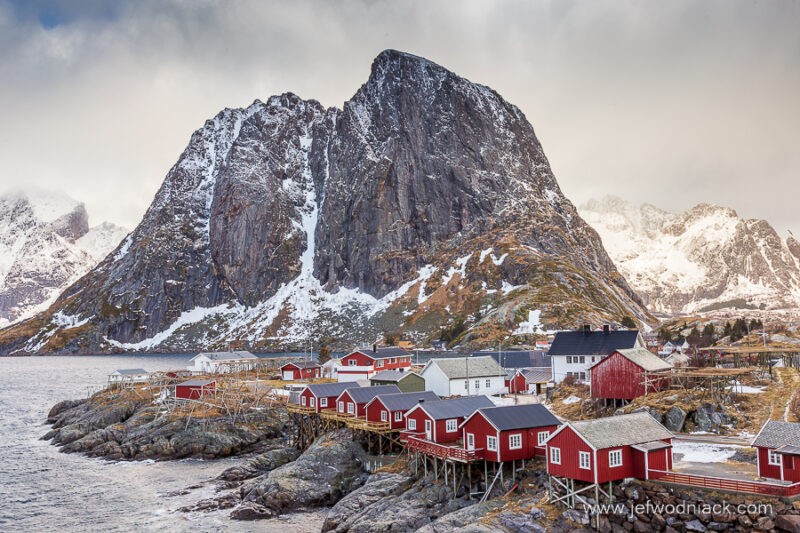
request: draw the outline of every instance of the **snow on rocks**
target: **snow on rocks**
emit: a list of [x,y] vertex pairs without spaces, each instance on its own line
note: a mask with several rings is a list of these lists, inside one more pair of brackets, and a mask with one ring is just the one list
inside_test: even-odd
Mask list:
[[736,451],[742,448],[741,446],[707,443],[678,441],[674,441],[672,450],[674,454],[681,456],[680,461],[684,462],[713,463],[725,462],[732,458]]

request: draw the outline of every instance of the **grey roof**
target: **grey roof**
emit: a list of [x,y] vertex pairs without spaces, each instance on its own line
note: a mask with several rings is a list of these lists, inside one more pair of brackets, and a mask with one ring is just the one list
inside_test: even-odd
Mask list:
[[215,382],[215,380],[189,380],[178,384],[178,386],[203,387],[202,386],[208,385]]
[[307,389],[316,397],[338,397],[341,393],[350,388],[359,387],[359,384],[354,382],[344,382],[340,383],[331,383],[315,384],[307,386]]
[[758,446],[770,448],[778,448],[785,445],[798,445],[800,442],[800,423],[784,422],[782,421],[768,420],[752,443],[753,446]]
[[552,368],[532,368],[524,371],[524,375],[527,381],[531,383],[546,383],[552,380]]
[[600,449],[637,444],[670,438],[675,436],[659,423],[648,413],[641,412],[590,420],[571,422],[572,428],[594,447]]
[[631,447],[640,451],[651,451],[666,448],[671,446],[663,441],[652,441],[648,442],[634,445]]
[[307,368],[316,368],[321,366],[319,363],[311,361],[291,361],[281,366],[281,368],[290,365],[294,365],[298,368],[302,369]]
[[480,357],[444,358],[431,359],[429,364],[436,364],[444,373],[450,379],[456,379],[475,378],[491,376],[501,376],[505,375],[498,363],[491,356],[484,356]]
[[258,357],[247,351],[234,351],[230,352],[201,352],[191,359],[194,359],[201,356],[205,356],[212,360],[219,361],[249,359],[257,359]]
[[381,359],[404,356],[409,356],[413,355],[411,352],[399,347],[378,347],[377,351],[373,351],[371,347],[367,348],[362,348],[355,350],[351,353],[359,352],[369,356],[375,359]]
[[432,391],[423,391],[421,392],[414,392],[395,394],[381,394],[375,397],[390,411],[405,411],[410,409],[423,400],[425,403],[439,401],[440,398]]
[[370,379],[370,381],[379,381],[394,382],[398,382],[402,379],[414,373],[409,371],[404,372],[395,370],[387,370],[376,373]]
[[784,445],[777,449],[776,451],[783,454],[800,455],[800,446],[794,445]]
[[352,400],[358,404],[365,403],[367,402],[379,394],[401,393],[400,389],[395,385],[388,385],[384,386],[371,386],[355,388],[347,391]]
[[127,375],[138,375],[145,374],[149,373],[145,370],[140,368],[135,368],[137,369],[118,369],[113,372],[114,374]]
[[548,353],[550,356],[559,355],[608,355],[617,350],[633,348],[637,345],[638,330],[604,331],[563,331],[556,333],[554,340]]
[[429,402],[425,402],[422,408],[429,414],[432,419],[436,420],[456,418],[464,418],[470,415],[479,409],[494,406],[493,402],[486,396],[476,396],[474,397],[466,397],[448,400],[442,400]]
[[648,350],[643,348],[634,348],[630,349],[623,349],[617,350],[621,355],[648,372],[652,371],[667,370],[672,368],[672,365],[657,356]]
[[546,355],[546,352],[541,350],[508,350],[506,351],[481,351],[471,353],[471,357],[490,356],[504,368],[513,369],[531,367],[550,366],[550,357]]
[[518,405],[483,408],[478,410],[495,428],[501,431],[549,426],[557,426],[561,424],[555,416],[542,404],[524,404]]

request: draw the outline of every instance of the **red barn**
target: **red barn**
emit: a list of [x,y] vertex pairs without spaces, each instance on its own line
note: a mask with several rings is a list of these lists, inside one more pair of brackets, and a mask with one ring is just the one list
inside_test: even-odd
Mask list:
[[473,396],[447,400],[442,400],[422,403],[415,406],[406,413],[406,434],[439,444],[457,441],[462,437],[459,427],[463,420],[479,409],[495,406],[487,396]]
[[568,422],[555,431],[547,441],[547,469],[549,475],[597,484],[601,484],[626,478],[655,479],[662,476],[657,471],[669,471],[672,467],[671,440],[674,436],[647,413],[634,413],[586,421]]
[[313,408],[316,414],[323,410],[332,410],[336,408],[336,400],[341,393],[350,388],[359,387],[358,383],[326,383],[320,384],[309,385],[299,394],[299,404],[304,407],[308,407]]
[[175,392],[175,397],[182,399],[199,399],[204,396],[215,394],[216,386],[216,380],[189,380],[176,385]]
[[338,381],[345,382],[368,379],[377,372],[388,370],[407,370],[411,368],[411,353],[401,348],[395,347],[380,348],[373,346],[371,350],[367,349],[362,349],[352,352],[341,359],[341,364],[338,368]]
[[544,405],[538,404],[519,405],[483,408],[476,411],[461,424],[464,445],[467,450],[475,450],[478,458],[499,463],[507,461],[530,459],[537,455],[545,455],[545,442],[561,423]]
[[[644,348],[633,348],[616,350],[607,357],[602,359],[590,368],[591,396],[593,398],[630,401],[637,397],[645,395],[644,381],[650,373],[670,370],[673,366]],[[648,384],[647,391],[654,392],[666,388],[670,381],[666,378],[656,378]]]
[[402,430],[406,429],[406,423],[405,414],[412,408],[418,404],[427,402],[438,401],[439,397],[431,391],[425,391],[421,392],[412,392],[396,394],[381,394],[376,396],[367,403],[365,410],[366,420],[373,423],[389,423],[390,429],[395,429]]
[[287,363],[280,367],[281,376],[284,381],[303,380],[307,380],[320,378],[322,373],[322,367],[317,363],[306,361],[296,361]]
[[367,403],[379,394],[394,394],[402,392],[396,385],[387,385],[389,386],[361,387],[349,388],[341,393],[336,400],[336,409],[339,414],[360,417],[365,416],[365,407]]
[[759,476],[787,482],[800,482],[800,423],[796,423],[768,420],[751,444],[758,449],[757,459]]

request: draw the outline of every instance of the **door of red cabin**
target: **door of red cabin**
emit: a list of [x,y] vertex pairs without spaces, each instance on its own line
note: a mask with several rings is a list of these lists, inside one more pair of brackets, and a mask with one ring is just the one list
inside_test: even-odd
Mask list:
[[432,425],[430,420],[426,420],[425,423],[425,428],[426,440],[432,440]]
[[466,433],[467,441],[467,450],[474,450],[474,434],[470,433]]

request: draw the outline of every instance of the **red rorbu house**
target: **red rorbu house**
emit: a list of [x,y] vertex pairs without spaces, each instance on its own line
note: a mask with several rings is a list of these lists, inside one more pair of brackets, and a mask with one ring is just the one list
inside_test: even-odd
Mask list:
[[[551,480],[551,487],[563,487],[575,495],[574,480],[591,484],[580,491],[594,487],[597,495],[600,491],[609,498],[611,482],[628,478],[657,479],[672,468],[671,439],[675,436],[647,413],[635,413],[585,421],[567,422],[554,432],[547,441],[547,470]],[[609,492],[602,491],[598,486],[609,483]],[[558,478],[566,479],[568,483],[563,483]]]
[[314,412],[318,413],[323,410],[334,410],[336,407],[336,400],[342,392],[350,388],[359,387],[358,383],[327,383],[321,384],[308,385],[299,395],[299,405],[306,408],[313,409]]
[[796,423],[768,420],[751,444],[758,449],[757,457],[759,476],[787,482],[800,482],[800,423]]
[[401,393],[400,389],[395,385],[390,385],[386,386],[364,387],[351,387],[341,393],[336,400],[336,410],[338,414],[347,416],[360,417],[364,417],[366,404],[379,394],[386,394]]
[[461,438],[459,427],[465,419],[480,408],[493,407],[493,403],[486,395],[428,402],[418,404],[406,413],[406,437],[411,437],[439,444],[454,442]]
[[670,381],[668,376],[664,376],[662,372],[671,370],[672,365],[644,348],[618,349],[602,360],[589,368],[590,376],[591,398],[628,402],[639,396],[643,396],[648,392],[656,392],[664,389],[669,386]]
[[406,426],[405,414],[412,408],[418,404],[427,402],[438,401],[439,397],[431,391],[424,391],[422,392],[412,392],[396,394],[381,394],[376,396],[367,403],[365,411],[367,421],[375,424],[384,423],[388,423],[390,429],[405,430]]
[[552,381],[552,369],[548,367],[546,368],[522,368],[510,371],[506,384],[509,393],[514,394],[541,394],[544,388],[548,382]]
[[409,370],[411,366],[411,353],[401,348],[395,347],[389,347],[379,348],[373,345],[372,349],[359,349],[341,358],[341,365],[337,369],[339,382],[348,382],[360,380],[367,380],[377,372],[388,370]]
[[216,386],[216,380],[189,380],[176,385],[175,390],[175,397],[182,399],[199,399],[204,396],[215,394]]
[[281,376],[284,381],[303,380],[308,380],[320,378],[322,373],[322,367],[317,363],[306,361],[295,361],[287,363],[280,367]]
[[532,459],[535,455],[545,456],[545,442],[561,423],[544,405],[538,404],[519,405],[483,408],[476,411],[461,424],[464,446],[469,451],[476,450],[476,458],[501,463],[508,461]]

